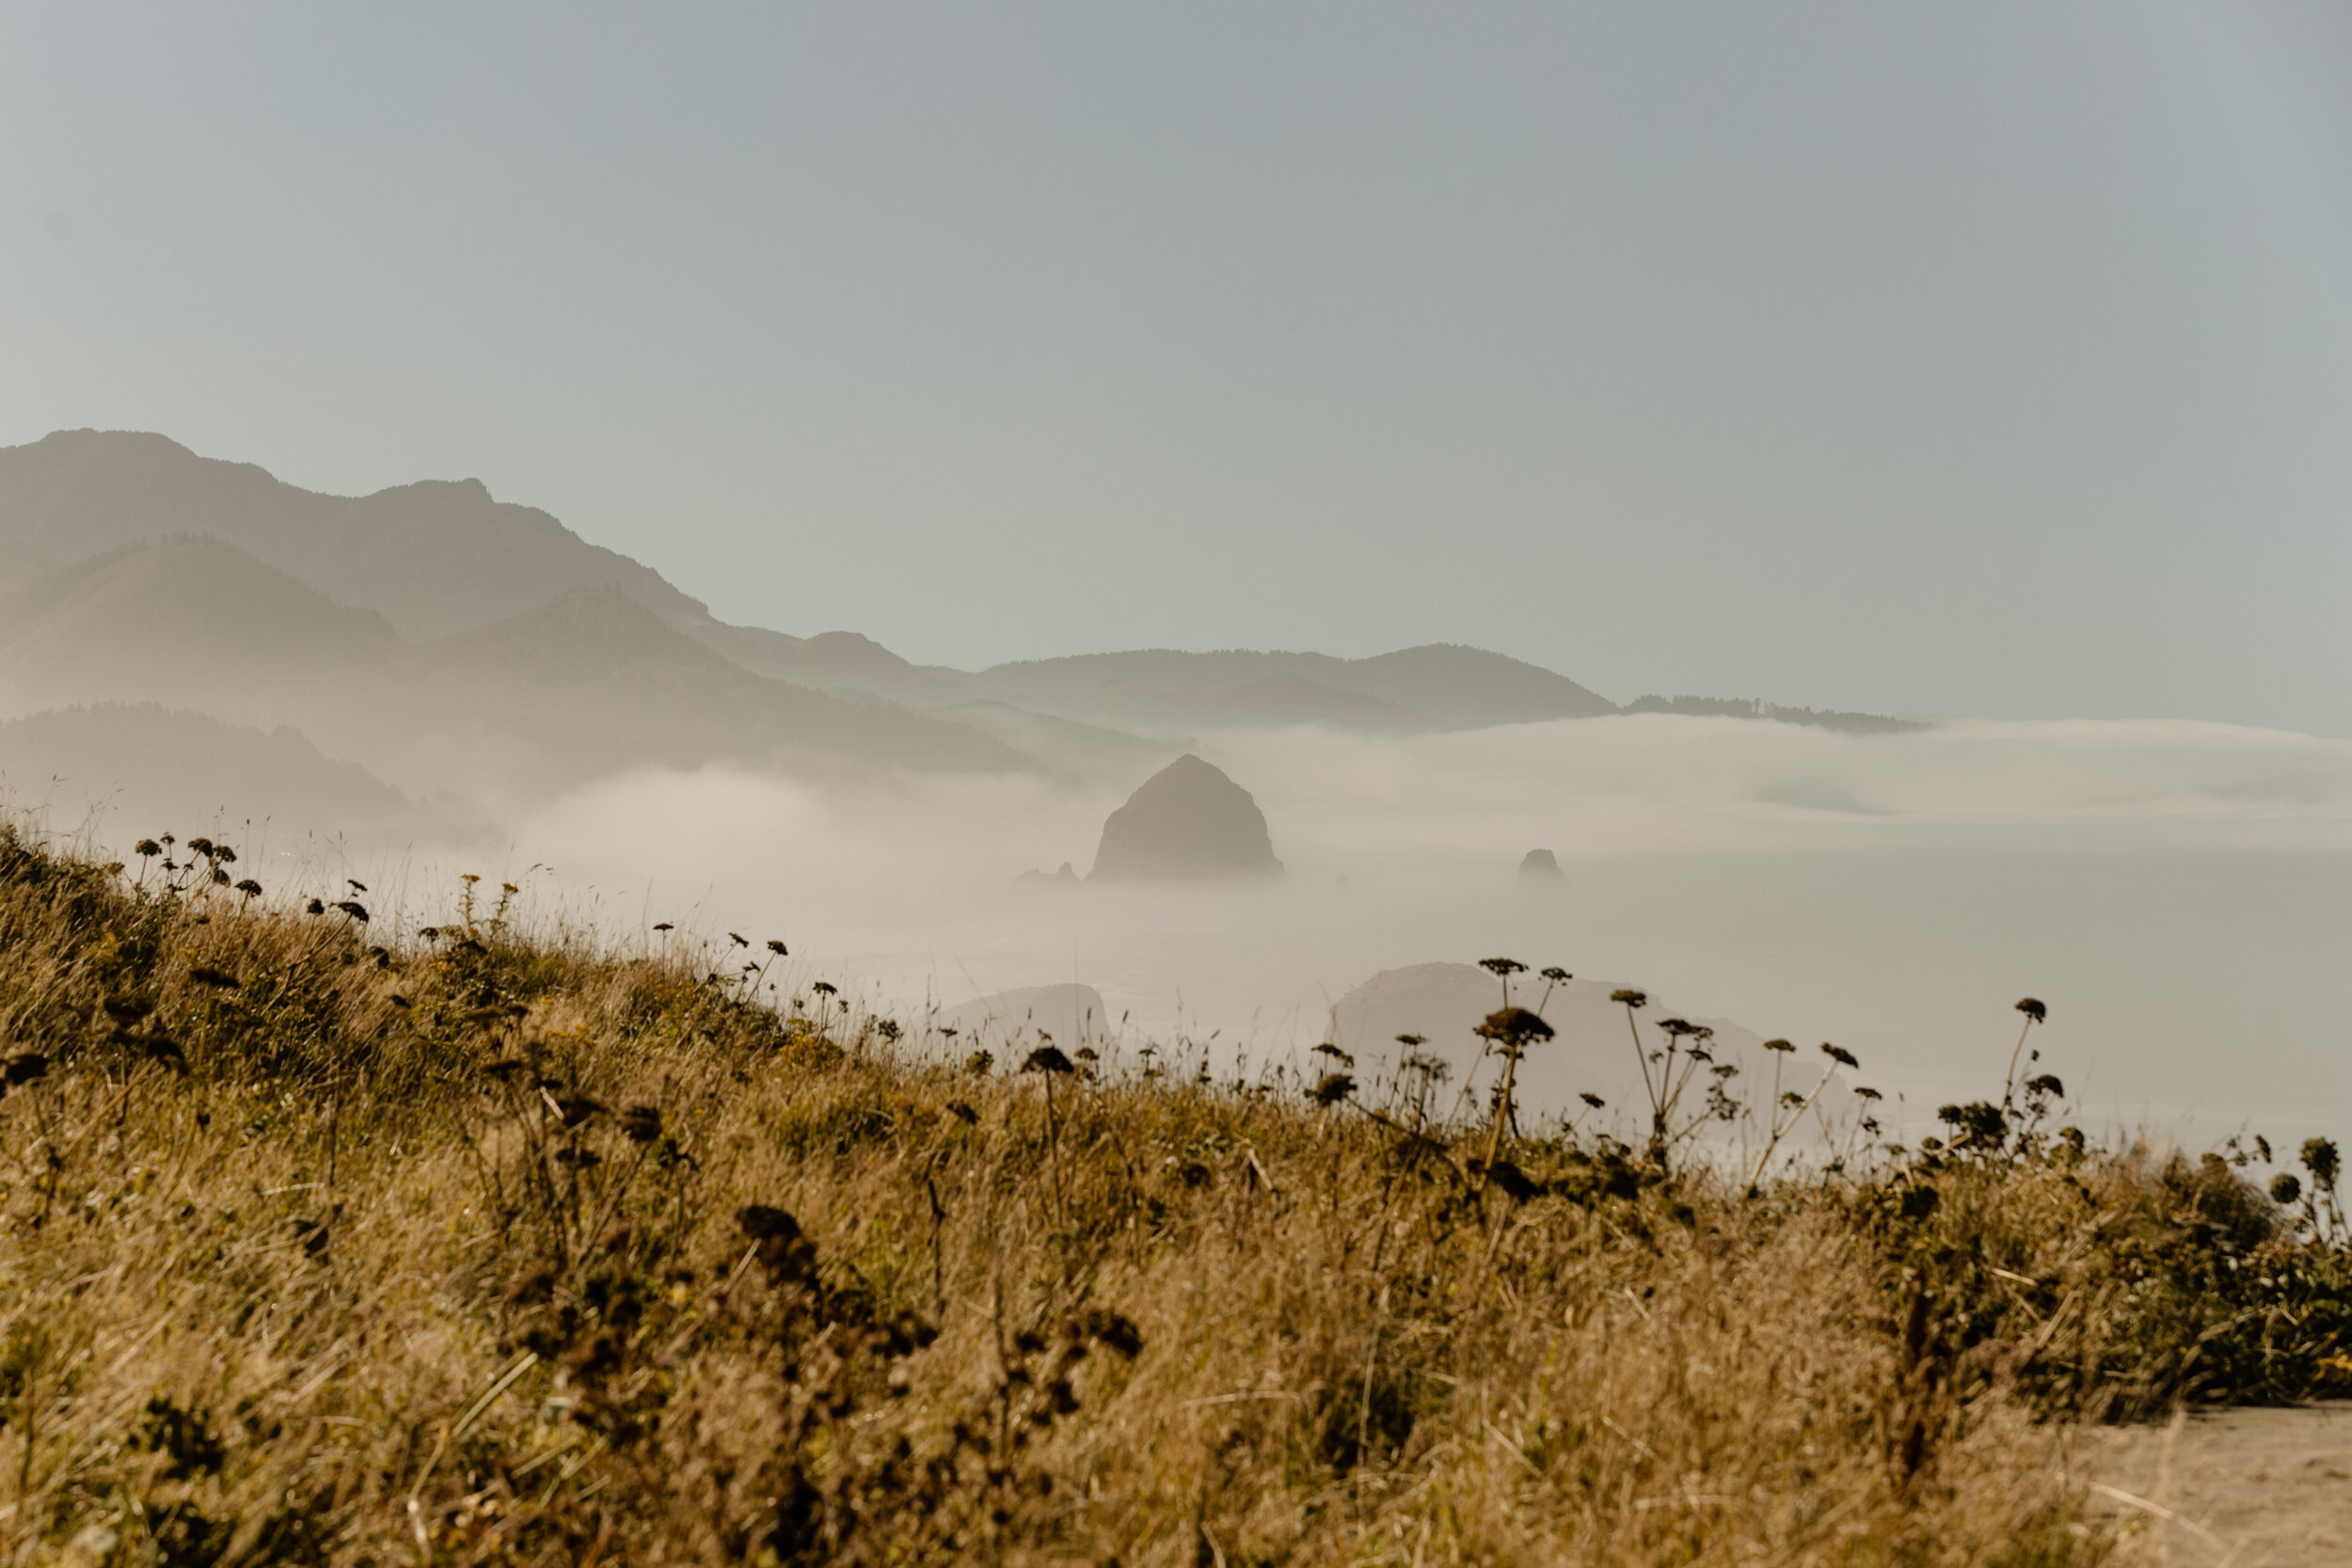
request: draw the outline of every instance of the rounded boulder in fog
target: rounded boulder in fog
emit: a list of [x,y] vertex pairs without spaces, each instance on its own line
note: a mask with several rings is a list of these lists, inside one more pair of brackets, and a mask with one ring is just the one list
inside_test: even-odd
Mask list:
[[1127,880],[1244,874],[1279,874],[1283,867],[1274,854],[1265,818],[1249,794],[1219,769],[1196,755],[1186,754],[1149,779],[1106,820],[1089,880]]

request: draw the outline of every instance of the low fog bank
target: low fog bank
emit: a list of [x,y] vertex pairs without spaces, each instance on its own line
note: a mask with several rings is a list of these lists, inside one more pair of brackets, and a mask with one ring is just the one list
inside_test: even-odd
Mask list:
[[[1260,883],[1020,886],[1020,872],[1090,863],[1103,819],[1141,776],[1111,785],[1041,776],[877,776],[852,788],[716,768],[608,778],[511,822],[502,852],[416,847],[399,854],[285,847],[274,885],[344,874],[380,884],[415,921],[441,919],[458,869],[519,882],[525,907],[570,912],[626,941],[661,922],[792,943],[779,995],[818,975],[912,1022],[1025,987],[1091,987],[1118,1040],[1207,1041],[1222,1062],[1304,1059],[1343,995],[1387,969],[1504,955],[1607,985],[1633,985],[1724,1027],[1847,1047],[1890,1101],[1883,1119],[1916,1139],[1941,1101],[1997,1093],[2023,994],[2051,1004],[2040,1044],[2091,1121],[2215,1139],[2247,1119],[2275,1137],[2352,1130],[2352,1069],[2336,1043],[2347,1019],[2339,969],[2352,925],[2352,743],[2204,723],[1987,723],[1867,737],[1752,721],[1647,716],[1535,724],[1431,737],[1366,737],[1302,728],[1209,735],[1199,750],[1257,797],[1288,875]],[[1629,1070],[1629,1046],[1563,1042],[1533,1077],[1548,1109]],[[1523,879],[1518,860],[1538,846],[1556,851],[1565,878]]]

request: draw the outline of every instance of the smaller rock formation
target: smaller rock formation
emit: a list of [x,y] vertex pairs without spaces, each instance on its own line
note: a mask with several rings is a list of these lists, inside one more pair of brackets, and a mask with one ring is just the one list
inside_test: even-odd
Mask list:
[[1049,873],[1041,870],[1032,870],[1021,874],[1016,879],[1017,885],[1077,885],[1081,880],[1074,872],[1072,863],[1063,862],[1057,871]]
[[1147,781],[1106,819],[1089,880],[1151,879],[1237,874],[1279,874],[1283,867],[1273,852],[1266,821],[1251,796],[1220,770],[1196,755],[1185,754]]
[[1534,880],[1560,880],[1564,875],[1553,851],[1548,848],[1536,848],[1529,850],[1518,866],[1522,878]]

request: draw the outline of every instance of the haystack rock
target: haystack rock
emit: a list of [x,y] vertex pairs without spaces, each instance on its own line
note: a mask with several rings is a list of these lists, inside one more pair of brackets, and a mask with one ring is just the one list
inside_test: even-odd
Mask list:
[[1564,876],[1553,851],[1548,848],[1536,848],[1529,850],[1518,866],[1522,879],[1560,880]]
[[1106,820],[1089,880],[1125,880],[1242,874],[1279,874],[1283,867],[1273,852],[1266,821],[1251,796],[1220,770],[1195,755],[1185,754],[1147,781]]

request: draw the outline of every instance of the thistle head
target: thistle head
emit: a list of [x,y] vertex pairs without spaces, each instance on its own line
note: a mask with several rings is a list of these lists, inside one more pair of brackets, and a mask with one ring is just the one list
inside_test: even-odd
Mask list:
[[1534,1011],[1520,1007],[1507,1007],[1489,1014],[1472,1032],[1514,1051],[1534,1041],[1551,1038],[1555,1032],[1552,1026]]

